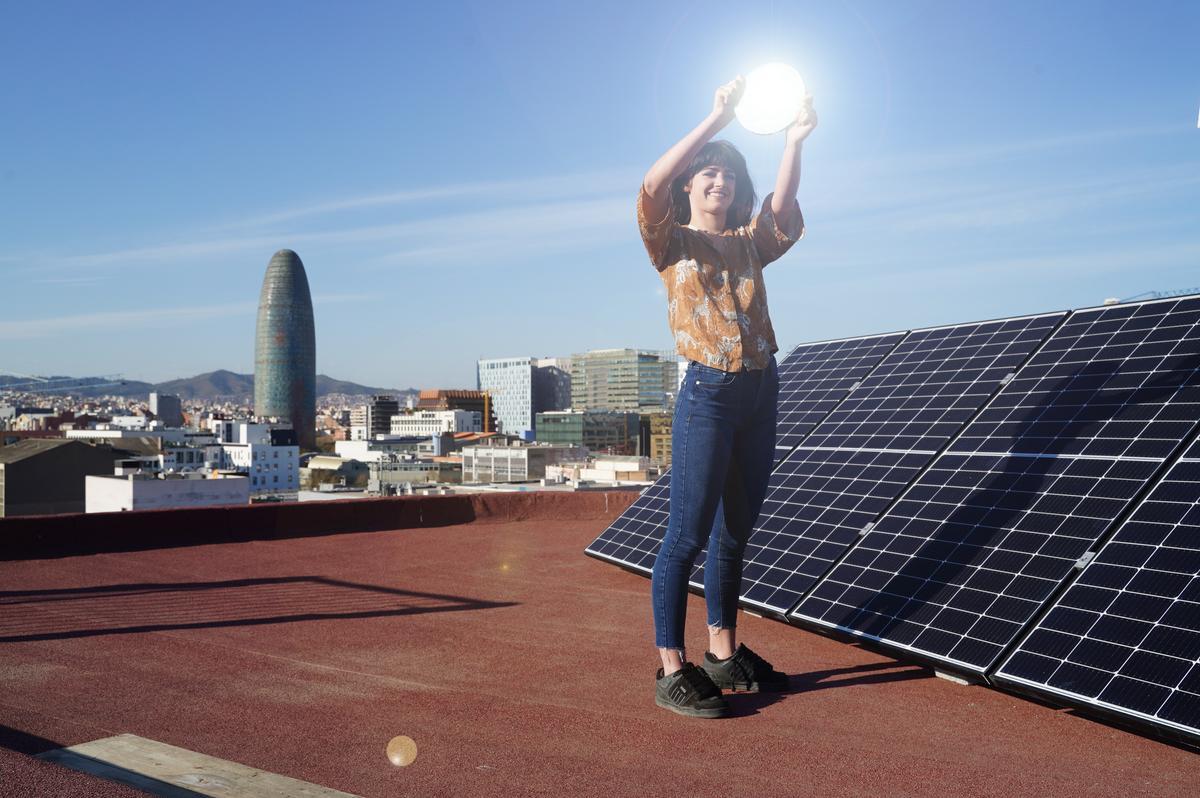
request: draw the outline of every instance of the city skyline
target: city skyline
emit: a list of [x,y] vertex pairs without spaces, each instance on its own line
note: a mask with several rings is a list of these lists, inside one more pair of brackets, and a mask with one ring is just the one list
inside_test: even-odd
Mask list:
[[[796,64],[812,89],[823,124],[806,147],[800,195],[809,235],[766,275],[773,321],[783,352],[800,342],[1099,304],[1106,298],[1194,287],[1200,255],[1195,209],[1200,207],[1200,133],[1195,126],[1200,9],[1166,1],[1131,13],[1114,3],[959,8],[948,4],[763,3],[716,28],[723,4],[701,2],[598,9],[466,6],[465,12],[364,5],[351,9],[297,8],[282,29],[273,8],[222,9],[15,7],[0,35],[0,64],[24,79],[0,87],[0,98],[13,113],[0,163],[0,278],[18,302],[0,319],[1,370],[80,376],[114,373],[151,383],[221,369],[252,372],[255,298],[263,264],[278,248],[296,249],[308,268],[319,325],[317,371],[368,385],[470,387],[478,359],[556,356],[607,348],[670,349],[664,299],[638,239],[631,202],[644,169],[707,111],[715,85],[766,60]],[[723,135],[745,150],[760,198],[769,191],[782,142],[729,127]]]

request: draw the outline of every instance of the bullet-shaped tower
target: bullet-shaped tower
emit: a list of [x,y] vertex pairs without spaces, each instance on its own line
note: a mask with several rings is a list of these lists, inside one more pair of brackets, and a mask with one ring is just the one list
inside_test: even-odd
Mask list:
[[273,416],[292,422],[302,451],[315,449],[315,392],[316,388],[315,333],[311,295],[304,267],[296,252],[284,249],[275,253],[268,265],[261,290],[257,319],[254,386],[255,414],[262,416]]

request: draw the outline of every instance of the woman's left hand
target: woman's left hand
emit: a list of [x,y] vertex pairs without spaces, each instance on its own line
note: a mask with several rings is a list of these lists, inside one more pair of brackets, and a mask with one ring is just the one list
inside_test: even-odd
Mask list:
[[806,94],[804,104],[798,114],[796,119],[787,129],[787,144],[798,144],[804,141],[816,127],[818,123],[817,115],[813,107],[813,98],[811,94]]

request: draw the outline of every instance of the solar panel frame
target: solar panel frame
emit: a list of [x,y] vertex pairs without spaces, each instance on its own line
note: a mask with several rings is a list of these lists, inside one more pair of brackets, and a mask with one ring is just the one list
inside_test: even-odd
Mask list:
[[1151,725],[1169,733],[1200,740],[1200,444],[1198,440],[1174,463],[1040,618],[1030,626],[991,675],[999,685],[1065,701],[1069,704]]
[[[871,599],[889,584],[886,572],[903,568],[923,540],[936,550],[954,536],[936,537],[939,526],[953,520],[973,520],[970,531],[990,522],[995,530],[1029,545],[1027,535],[1057,531],[1046,519],[1064,519],[1066,507],[1077,508],[1086,500],[1089,517],[1073,523],[1075,533],[1054,544],[1062,549],[1049,567],[1045,553],[1034,552],[1033,567],[1051,578],[1067,579],[1071,572],[1061,573],[1064,559],[1087,552],[1079,543],[1090,539],[1093,546],[1112,528],[1124,509],[1120,505],[1146,490],[1170,454],[1161,443],[1176,435],[1174,446],[1195,430],[1200,408],[1199,359],[1196,354],[1200,315],[1200,297],[1144,303],[1161,305],[1148,311],[1143,305],[1088,309],[1072,314],[1027,363],[929,467],[845,559],[788,616],[794,621],[862,636],[921,658],[983,674],[1033,617],[1004,606],[1014,626],[987,629],[983,645],[970,652],[963,624],[973,620],[955,613],[953,592],[941,596],[941,605],[931,599],[948,588],[927,585],[932,575]],[[1030,476],[1031,464],[1037,464],[1032,477],[1035,488],[1046,479],[1074,489],[1036,499],[1036,512],[1014,514],[1014,509],[977,508],[986,514],[976,519],[962,510],[957,519],[927,511],[925,531],[906,534],[904,520],[920,520],[921,502],[937,506],[936,498],[963,500],[963,488],[978,489],[982,483],[970,477],[971,471],[1011,476],[1016,481]],[[1104,390],[1121,392],[1106,396],[1113,411],[1140,421],[1142,431],[1162,421],[1170,421],[1169,433],[1156,432],[1160,445],[1149,449],[1130,446],[1124,430],[1116,429],[1094,417],[1072,425],[1085,401]],[[1058,433],[1090,431],[1089,441],[1082,446],[1061,445],[1062,452],[1039,442],[1038,427],[1045,415]],[[1086,472],[1098,463],[1118,464],[1141,484],[1131,497],[1128,484]],[[1014,409],[1032,405],[1010,400],[1033,386],[1042,388],[1044,407],[1037,413],[1014,416]],[[1134,357],[1158,356],[1168,375],[1147,391],[1148,373]],[[1062,345],[1064,339],[1091,345],[1106,342],[1110,349],[1094,346],[1085,359],[1065,359],[1072,347]],[[917,609],[910,604],[913,596],[921,596],[919,616],[925,631],[915,630],[898,613]],[[933,622],[943,609],[947,626],[959,630],[937,641]],[[1019,576],[1027,564],[998,545],[1009,559],[1008,570]],[[1071,382],[1084,372],[1089,379],[1066,390],[1050,390],[1054,380]],[[996,515],[1008,512],[1017,523],[1007,529],[994,527]],[[888,569],[854,562],[874,551]],[[1115,338],[1130,329],[1141,334],[1142,348],[1127,336]],[[962,604],[977,607],[976,596],[963,594]],[[1087,371],[1086,363],[1109,362],[1102,369]],[[854,582],[860,577],[873,587],[868,592]],[[1123,486],[1119,496],[1109,495],[1118,484]],[[920,563],[902,578],[921,572]],[[1116,439],[1118,446],[1093,445]],[[1172,338],[1187,343],[1181,348],[1171,343]],[[867,616],[877,619],[860,629]],[[1162,399],[1144,412],[1151,399]],[[853,587],[859,597],[846,599]],[[1184,319],[1187,323],[1153,324]],[[885,610],[892,612],[890,621],[884,620]],[[987,511],[993,514],[993,521],[985,521]],[[1134,368],[1121,368],[1127,362],[1134,362]],[[1020,528],[1027,517],[1029,529]],[[972,623],[987,617],[982,612]],[[889,562],[887,556],[904,555]]]

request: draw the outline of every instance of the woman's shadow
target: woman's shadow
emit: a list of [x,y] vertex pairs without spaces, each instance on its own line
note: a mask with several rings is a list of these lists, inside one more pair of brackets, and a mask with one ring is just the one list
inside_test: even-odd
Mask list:
[[[937,484],[917,482],[868,534],[888,536],[883,548],[858,546],[840,565],[858,570],[853,589],[871,593],[839,614],[837,603],[823,617],[839,626],[985,668],[990,665],[1069,574],[1076,560],[1087,552],[1166,459],[1189,439],[1197,423],[1180,400],[1200,401],[1200,352],[1162,359],[1172,366],[1145,382],[1119,359],[1085,363],[1057,381],[1028,409],[1015,407],[997,427],[1011,426],[1008,450],[1021,456],[997,456],[988,465],[990,473],[973,485],[979,473],[956,469]],[[935,469],[968,465],[970,451],[949,452],[931,465]],[[926,538],[907,531],[913,517],[934,529]],[[957,505],[942,521],[928,511],[940,503]],[[888,559],[897,560],[898,570],[887,578]],[[1119,459],[1161,456],[1162,461]],[[1091,458],[1063,457],[1078,454],[1098,456]]]
[[778,692],[728,693],[733,716],[744,716],[756,714],[761,710],[791,695],[835,688],[888,683],[930,678],[935,676],[930,669],[910,663],[895,661],[887,661],[789,675],[787,689]]

